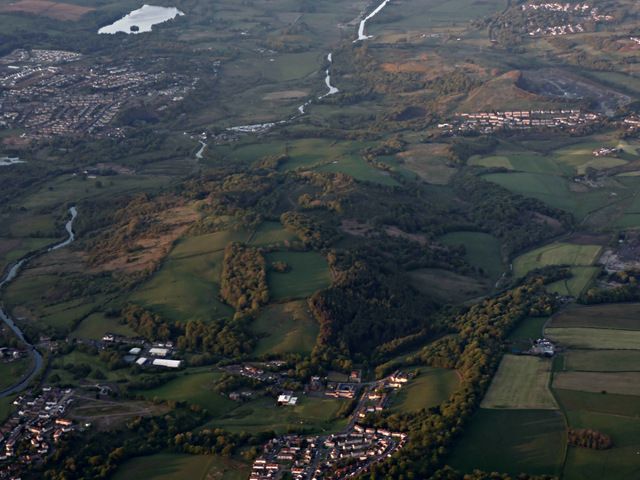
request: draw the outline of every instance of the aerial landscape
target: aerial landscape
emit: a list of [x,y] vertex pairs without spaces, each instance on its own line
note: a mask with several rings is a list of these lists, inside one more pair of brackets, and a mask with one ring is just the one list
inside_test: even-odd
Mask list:
[[640,479],[640,3],[630,0],[177,0],[147,4],[124,0],[0,0],[0,479],[303,480],[321,479],[556,480]]

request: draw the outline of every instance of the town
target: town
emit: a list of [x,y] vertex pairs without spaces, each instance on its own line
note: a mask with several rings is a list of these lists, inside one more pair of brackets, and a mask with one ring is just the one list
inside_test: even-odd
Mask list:
[[26,141],[40,140],[60,136],[75,136],[88,134],[98,137],[119,137],[124,135],[123,128],[112,125],[114,118],[135,100],[151,105],[152,111],[161,112],[173,103],[180,102],[197,84],[198,78],[190,78],[185,75],[164,72],[150,73],[138,69],[135,60],[127,60],[114,65],[90,60],[75,52],[52,50],[17,50],[0,59],[0,127],[25,130],[21,137]]

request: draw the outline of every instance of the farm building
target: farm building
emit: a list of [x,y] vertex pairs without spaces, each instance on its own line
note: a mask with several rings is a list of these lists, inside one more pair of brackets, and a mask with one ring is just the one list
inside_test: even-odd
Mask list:
[[159,359],[154,359],[152,363],[153,366],[160,366],[170,368],[178,368],[181,366],[182,362],[181,360]]

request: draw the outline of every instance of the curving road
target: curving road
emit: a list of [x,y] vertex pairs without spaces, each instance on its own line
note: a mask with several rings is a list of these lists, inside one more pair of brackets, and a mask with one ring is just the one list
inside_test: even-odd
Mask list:
[[[4,322],[28,348],[33,359],[32,367],[18,382],[0,392],[0,397],[5,397],[24,390],[43,367],[43,358],[36,348],[26,340],[22,331],[15,323],[8,313],[0,306],[0,320]],[[34,253],[29,254],[21,259],[9,270],[0,283],[0,291],[17,277],[18,274],[24,265],[34,258],[44,253],[53,251],[67,246],[75,240],[75,234],[73,230],[73,224],[77,216],[77,209],[73,205],[69,210],[70,218],[65,225],[65,229],[68,235],[66,239],[61,242]]]

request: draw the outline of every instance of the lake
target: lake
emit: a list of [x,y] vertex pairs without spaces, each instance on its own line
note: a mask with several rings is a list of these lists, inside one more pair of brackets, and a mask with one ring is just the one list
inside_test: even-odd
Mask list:
[[[149,5],[145,4],[139,9],[133,11],[110,25],[104,26],[98,30],[98,34],[114,34],[120,32],[128,34],[134,34],[146,32],[150,32],[153,25],[159,24],[174,19],[175,17],[184,15],[184,13],[174,7],[165,7]],[[131,27],[138,27],[133,29]]]

